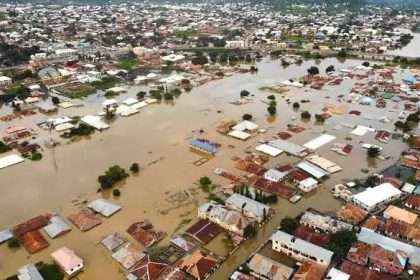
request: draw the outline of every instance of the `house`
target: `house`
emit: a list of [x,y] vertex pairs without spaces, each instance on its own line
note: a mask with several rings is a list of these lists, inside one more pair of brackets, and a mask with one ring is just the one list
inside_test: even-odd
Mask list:
[[291,279],[292,280],[319,280],[323,279],[324,275],[325,275],[326,267],[310,261],[305,261],[304,263],[300,265],[298,269],[295,273]]
[[217,224],[223,228],[227,230],[237,234],[243,237],[244,230],[247,226],[252,224],[252,222],[242,214],[239,211],[231,210],[215,202],[211,201],[202,205],[198,209],[198,217],[202,219],[207,219]]
[[320,180],[329,176],[330,174],[319,167],[307,161],[303,161],[299,163],[298,162],[297,167],[300,169],[311,175],[313,177],[318,180]]
[[368,214],[368,212],[352,204],[347,204],[341,208],[336,214],[338,218],[342,220],[350,223],[354,225],[358,225],[360,223],[365,219]]
[[309,177],[299,182],[298,187],[298,188],[304,192],[309,192],[315,189],[319,186],[318,181],[311,177]]
[[236,211],[240,212],[248,218],[258,220],[256,221],[261,222],[269,215],[271,208],[259,202],[242,195],[235,193],[228,198],[225,202],[226,207]]
[[328,273],[324,280],[350,280],[350,275],[336,268],[331,268]]
[[134,244],[129,242],[124,245],[120,248],[114,253],[112,254],[112,258],[114,259],[121,264],[122,267],[128,270],[132,267],[142,259],[143,259],[145,255],[139,247]]
[[279,182],[283,180],[287,175],[287,173],[286,172],[282,172],[276,169],[269,169],[264,173],[263,177],[268,180],[274,182]]
[[110,201],[100,198],[95,200],[94,200],[87,204],[87,207],[94,211],[94,212],[99,213],[103,216],[105,217],[109,217],[121,210],[121,206],[118,205]]
[[17,279],[20,280],[44,280],[44,279],[34,264],[27,264],[19,269],[18,272]]
[[347,223],[341,221],[329,216],[320,214],[310,211],[306,211],[301,217],[299,222],[304,225],[317,230],[328,233],[335,233],[341,231],[352,230],[353,226]]
[[69,277],[71,277],[77,274],[83,270],[84,264],[83,260],[79,257],[76,255],[74,251],[66,247],[63,247],[58,250],[53,252],[51,256],[54,260],[63,270]]
[[376,244],[372,245],[362,242],[356,242],[350,249],[347,255],[347,259],[353,262],[364,266],[368,265],[372,268],[378,271],[395,275],[401,274],[404,270],[406,266],[408,259],[406,253],[398,250],[394,251],[388,250]]
[[218,147],[217,149],[217,145],[214,144],[200,139],[196,139],[191,141],[190,146],[191,149],[199,151],[207,154],[214,155],[216,154]]
[[411,209],[418,211],[420,211],[420,196],[418,195],[410,195],[407,199],[405,203],[405,206]]
[[289,279],[293,273],[293,268],[287,266],[264,256],[259,254],[255,254],[248,263],[248,266],[250,270],[250,274],[260,279],[280,280]]
[[400,221],[389,219],[386,223],[384,229],[385,233],[389,236],[392,236],[401,239],[407,240],[415,244],[420,245],[420,228],[416,225],[408,224]]
[[403,222],[409,224],[415,224],[415,223],[417,219],[418,215],[410,212],[406,210],[393,205],[391,205],[384,211],[383,216],[387,219],[392,219]]
[[330,264],[333,254],[333,252],[303,240],[295,237],[285,232],[279,230],[271,236],[272,245],[272,249],[278,252],[283,253],[299,261],[311,261],[316,262],[324,266],[328,266]]
[[[130,269],[130,275],[135,276],[131,279],[146,280],[151,280],[166,279],[164,278],[160,278],[161,274],[163,274],[166,270],[171,269],[169,265],[161,261],[153,259],[148,255],[146,255]],[[176,277],[184,277],[184,273],[179,269],[175,269],[177,270],[172,272],[179,275]],[[165,278],[168,279],[179,279],[179,278]],[[175,277],[173,274],[171,277]],[[181,279],[185,278],[180,278]]]
[[0,86],[7,86],[12,84],[12,79],[6,76],[0,76]]
[[201,280],[206,279],[212,272],[216,270],[218,266],[218,262],[216,258],[208,254],[207,254],[200,250],[196,250],[193,254],[187,256],[178,263],[177,267],[194,277],[197,280]]
[[371,211],[385,205],[385,204],[390,202],[400,197],[402,192],[389,183],[384,183],[372,188],[368,188],[364,191],[357,194],[353,195],[351,199],[355,204],[368,211]]
[[51,238],[55,238],[71,231],[71,227],[65,222],[63,218],[58,215],[55,215],[50,218],[49,222],[50,223],[43,228],[43,229]]
[[267,144],[277,149],[285,152],[294,156],[300,157],[304,157],[308,154],[308,150],[304,147],[299,145],[292,142],[287,141],[279,139],[274,140],[270,141]]

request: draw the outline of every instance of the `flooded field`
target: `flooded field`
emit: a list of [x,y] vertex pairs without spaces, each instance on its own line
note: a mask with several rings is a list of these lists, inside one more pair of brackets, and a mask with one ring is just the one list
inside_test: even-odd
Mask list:
[[[232,156],[243,157],[245,150],[254,148],[259,139],[269,137],[283,129],[297,116],[296,122],[308,128],[290,141],[302,144],[326,131],[338,137],[336,142],[352,143],[355,147],[350,157],[343,157],[329,150],[329,145],[319,148],[318,153],[343,167],[343,171],[334,175],[318,190],[295,205],[281,199],[275,207],[276,214],[254,239],[246,241],[210,279],[227,279],[228,275],[266,240],[278,226],[283,217],[296,215],[310,206],[324,212],[335,212],[341,204],[330,195],[329,188],[342,180],[363,176],[361,169],[370,167],[366,159],[366,151],[361,148],[360,141],[374,142],[372,134],[347,140],[350,129],[333,130],[334,125],[341,122],[370,125],[376,128],[393,129],[393,122],[385,123],[363,117],[363,112],[375,117],[382,116],[395,120],[400,110],[397,103],[390,103],[386,109],[352,104],[348,104],[349,109],[362,111],[362,116],[335,115],[323,126],[314,126],[313,121],[301,124],[299,112],[295,112],[278,94],[277,99],[277,115],[274,120],[268,117],[265,102],[271,93],[258,90],[263,86],[268,86],[288,79],[302,77],[314,61],[305,62],[300,66],[292,65],[284,69],[279,62],[266,59],[257,64],[260,71],[256,74],[240,74],[209,83],[184,94],[173,102],[149,106],[136,115],[116,120],[108,130],[70,144],[65,143],[53,149],[43,150],[44,158],[39,162],[26,162],[0,171],[0,228],[10,227],[31,217],[48,212],[56,212],[66,217],[86,201],[101,196],[114,199],[109,193],[98,194],[97,177],[109,167],[116,164],[126,168],[133,162],[138,162],[143,169],[138,175],[129,177],[120,187],[122,195],[116,200],[123,208],[121,212],[103,222],[100,226],[86,233],[82,233],[75,228],[68,234],[50,242],[50,247],[30,257],[23,248],[13,252],[4,245],[0,246],[0,278],[14,274],[18,268],[29,262],[50,261],[49,254],[64,244],[76,251],[86,262],[85,270],[78,279],[123,279],[123,272],[107,251],[98,244],[103,237],[115,231],[124,232],[131,223],[147,219],[170,236],[177,230],[185,229],[184,221],[196,222],[196,207],[206,199],[194,184],[200,176],[208,176],[216,182],[227,183],[213,175],[213,170],[218,167],[240,174],[233,166]],[[325,105],[337,103],[337,95],[349,93],[354,81],[345,79],[341,86],[327,87],[321,91],[302,89],[293,89],[285,95],[293,102],[308,98],[311,103],[301,104],[301,110],[310,110],[312,114],[319,113]],[[267,133],[242,142],[217,133],[215,127],[223,120],[240,120],[244,113],[252,114],[256,123],[267,129]],[[196,137],[206,138],[223,145],[215,157],[200,167],[192,165],[200,156],[189,151],[189,141]],[[384,148],[384,154],[391,156],[388,161],[376,161],[374,169],[382,169],[396,160],[405,145],[398,140],[391,140]],[[101,104],[92,97],[85,107],[59,111],[59,115],[79,115],[98,112]],[[6,123],[0,123],[0,130],[15,124],[35,128],[35,122],[48,118],[42,114]],[[361,61],[351,60],[340,62],[335,59],[325,59],[317,65],[322,72],[332,63],[336,69],[359,65]],[[239,93],[243,88],[255,95],[250,103],[239,106],[229,104],[239,98]],[[187,200],[174,202],[170,197],[183,190],[196,190]],[[292,163],[298,159],[283,155],[267,163],[268,167],[280,163]],[[139,89],[134,90],[116,98],[121,100],[134,95]],[[223,248],[215,248],[223,252]],[[41,133],[48,136],[48,132]]]

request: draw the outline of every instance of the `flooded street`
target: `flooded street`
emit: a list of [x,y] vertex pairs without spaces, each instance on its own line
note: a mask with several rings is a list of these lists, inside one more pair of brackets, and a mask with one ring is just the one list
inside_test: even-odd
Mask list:
[[[113,217],[104,220],[102,225],[84,234],[72,226],[72,232],[55,240],[50,240],[50,246],[41,252],[31,256],[22,248],[15,252],[4,246],[0,246],[0,278],[13,274],[20,267],[29,262],[50,261],[49,254],[64,244],[76,251],[86,262],[85,270],[77,279],[123,279],[123,271],[106,250],[98,244],[103,237],[115,231],[124,232],[131,223],[147,219],[171,236],[177,228],[180,232],[187,226],[177,227],[183,219],[189,218],[196,222],[197,205],[206,200],[202,194],[197,195],[195,201],[176,207],[166,200],[170,194],[197,187],[193,184],[202,176],[208,176],[216,182],[227,183],[213,174],[213,170],[218,167],[240,174],[233,166],[232,156],[243,157],[247,148],[253,150],[258,140],[268,138],[283,129],[297,117],[295,122],[307,128],[305,132],[293,137],[291,141],[302,144],[326,131],[336,136],[336,142],[351,143],[355,148],[349,157],[341,156],[329,150],[329,144],[321,148],[316,152],[343,167],[343,171],[331,176],[318,191],[305,197],[296,205],[281,199],[275,207],[276,214],[255,238],[247,241],[224,263],[211,279],[224,279],[268,238],[279,225],[282,218],[296,215],[308,207],[327,212],[335,212],[341,204],[331,196],[329,188],[342,180],[365,176],[360,170],[368,167],[365,150],[361,148],[360,141],[373,141],[372,133],[362,137],[352,136],[352,140],[345,140],[351,130],[346,127],[333,131],[335,124],[344,123],[371,125],[375,128],[393,130],[393,124],[400,110],[398,103],[389,103],[386,109],[347,103],[348,109],[361,111],[363,116],[335,115],[322,126],[314,126],[312,121],[305,124],[300,121],[300,112],[296,112],[277,94],[277,115],[274,121],[268,121],[265,101],[270,93],[259,89],[288,79],[302,77],[315,61],[307,61],[300,66],[292,65],[284,69],[279,62],[266,59],[256,65],[259,69],[257,74],[239,74],[206,84],[182,95],[172,103],[164,103],[146,107],[138,114],[128,118],[118,118],[107,131],[94,133],[90,138],[67,144],[64,139],[61,146],[43,151],[44,158],[39,162],[26,162],[0,171],[0,213],[8,213],[0,215],[0,228],[12,227],[19,222],[47,212],[56,212],[66,217],[86,201],[102,195],[113,200],[112,194],[97,194],[98,184],[97,179],[108,167],[117,164],[127,169],[134,162],[138,162],[143,169],[138,175],[130,176],[121,187],[121,197],[116,199],[123,209]],[[306,89],[291,89],[286,96],[293,102],[308,98],[311,103],[301,104],[301,110],[310,110],[312,114],[319,113],[325,105],[337,103],[337,95],[349,93],[354,81],[345,79],[341,86],[327,87],[321,91]],[[255,122],[269,131],[244,142],[216,133],[216,126],[223,120],[240,120],[244,113],[252,113]],[[198,168],[192,164],[201,157],[189,151],[189,141],[196,137],[201,137],[220,143],[222,147],[213,159]],[[405,145],[399,140],[392,140],[384,146],[384,153],[392,158],[386,161],[377,161],[376,169],[382,169],[397,159]],[[101,104],[89,102],[85,107],[59,111],[59,116],[98,113]],[[333,59],[325,59],[317,65],[322,73],[332,63],[336,69],[360,65],[361,61],[347,60],[343,63]],[[0,130],[14,124],[35,128],[35,122],[49,118],[43,115],[36,115],[7,123],[0,123]],[[250,91],[254,96],[252,102],[239,106],[228,103],[238,99],[242,89]],[[268,162],[267,167],[280,163],[297,162],[296,158],[283,155]],[[384,124],[376,119],[381,116],[386,116],[393,121]],[[122,100],[138,92],[133,90],[116,98]],[[363,115],[372,115],[374,119],[364,118]]]
[[420,44],[420,33],[414,33],[407,29],[401,29],[402,32],[411,34],[413,37],[409,44],[404,47],[400,49],[390,51],[389,54],[414,58],[420,56],[420,52],[418,48]]

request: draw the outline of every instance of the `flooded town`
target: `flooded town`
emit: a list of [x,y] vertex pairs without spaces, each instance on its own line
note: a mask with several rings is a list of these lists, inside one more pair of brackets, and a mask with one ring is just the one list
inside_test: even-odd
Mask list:
[[420,279],[420,65],[420,6],[415,1],[399,7],[394,1],[351,1],[161,2],[38,2],[0,2],[0,279],[15,280],[107,279],[152,280],[325,280],[375,280]]

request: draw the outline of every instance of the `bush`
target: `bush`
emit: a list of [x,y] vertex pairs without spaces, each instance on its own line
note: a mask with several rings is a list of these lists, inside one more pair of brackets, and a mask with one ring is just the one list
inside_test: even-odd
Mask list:
[[174,96],[178,96],[182,94],[182,91],[178,88],[176,88],[172,90],[171,91],[170,93]]
[[307,120],[311,119],[311,114],[307,111],[305,111],[301,113],[301,118]]
[[1,141],[0,142],[0,153],[4,153],[11,150],[11,149],[8,145]]
[[123,180],[129,176],[129,175],[124,169],[117,165],[110,167],[105,173],[105,174],[98,177],[98,182],[99,182],[102,189],[107,189],[111,188],[118,182]]
[[158,100],[161,100],[162,98],[162,96],[161,91],[157,90],[151,90],[150,93],[150,95],[154,98]]
[[295,218],[287,217],[281,221],[280,226],[281,230],[285,231],[286,233],[293,234],[297,227],[299,226],[299,223]]
[[203,176],[205,177],[201,177],[199,180],[200,187],[201,186],[207,186],[213,183],[212,182],[209,177]]
[[272,116],[276,114],[276,108],[277,107],[273,106],[270,105],[267,109],[268,113]]
[[116,96],[120,95],[118,94],[120,93],[110,90],[108,92],[107,90],[105,94],[104,95],[105,97],[110,98]]
[[244,228],[244,237],[247,239],[251,238],[256,235],[256,230],[254,225],[250,224]]
[[145,91],[141,91],[136,94],[138,95],[136,95],[139,100],[143,99],[146,95],[147,93]]
[[34,151],[36,152],[33,152],[29,158],[30,158],[30,160],[34,161],[38,161],[42,159],[42,157],[43,157],[41,153]]
[[308,69],[307,70],[308,74],[311,75],[318,75],[320,73],[318,67],[314,66],[313,66]]
[[55,264],[48,264],[40,263],[37,267],[40,273],[45,280],[60,280],[64,279],[64,275],[59,266]]
[[275,95],[270,95],[266,97],[268,98],[266,99],[272,100],[276,100],[276,99]]
[[328,249],[334,252],[334,255],[335,259],[339,260],[343,259],[346,255],[348,250],[349,250],[353,243],[357,241],[357,237],[354,231],[342,231],[331,235],[331,238],[327,246]]
[[140,170],[139,164],[138,163],[134,163],[130,166],[129,170],[133,173],[138,173]]
[[118,197],[120,197],[121,193],[119,189],[114,189],[112,193],[113,193],[113,196]]
[[91,126],[88,125],[84,123],[80,123],[78,127],[71,128],[71,130],[70,131],[63,134],[63,136],[69,138],[69,137],[78,136],[87,136],[93,133],[95,129]]
[[320,123],[324,123],[325,121],[325,117],[323,115],[319,114],[315,114],[315,116],[316,122]]
[[242,90],[240,93],[240,97],[246,97],[250,95],[250,92],[246,90]]
[[52,102],[54,105],[58,105],[60,102],[59,98],[55,96],[52,97]]
[[248,114],[244,114],[242,118],[244,120],[245,120],[249,121],[253,119],[253,116],[252,115],[247,113]]
[[300,104],[298,102],[294,102],[293,105],[293,109],[297,109],[296,110],[300,108]]
[[332,65],[328,66],[326,69],[326,73],[335,72],[335,67]]
[[367,150],[367,156],[370,158],[375,158],[379,156],[380,154],[380,149],[376,147],[369,147]]
[[8,241],[7,244],[8,248],[13,249],[15,249],[20,248],[21,244],[20,240],[14,237]]
[[165,101],[166,100],[173,100],[174,98],[174,96],[173,95],[169,93],[165,93],[163,97]]

